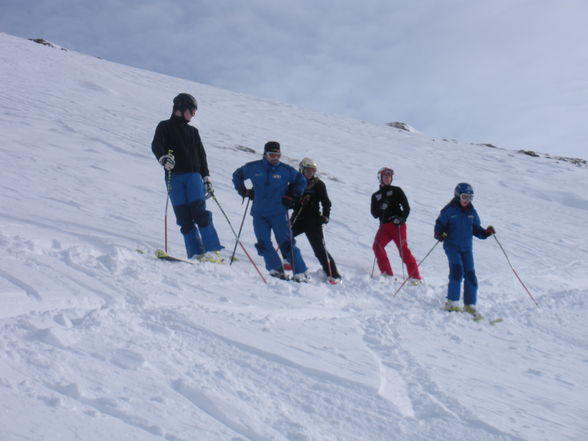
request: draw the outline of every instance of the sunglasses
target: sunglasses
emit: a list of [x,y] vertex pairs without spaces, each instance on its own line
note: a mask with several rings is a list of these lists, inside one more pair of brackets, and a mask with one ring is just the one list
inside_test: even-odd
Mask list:
[[474,195],[472,194],[465,193],[461,193],[459,197],[461,201],[467,202],[471,202],[473,199]]
[[272,159],[276,159],[281,157],[281,153],[279,152],[266,152],[267,157]]

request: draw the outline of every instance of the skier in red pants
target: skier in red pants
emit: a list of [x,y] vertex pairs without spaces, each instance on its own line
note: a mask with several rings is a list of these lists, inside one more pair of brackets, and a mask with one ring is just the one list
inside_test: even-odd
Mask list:
[[395,243],[399,251],[401,259],[407,268],[409,278],[413,284],[418,284],[421,279],[416,261],[407,245],[406,220],[410,212],[410,207],[407,199],[401,187],[391,185],[394,173],[392,169],[385,167],[378,171],[378,178],[381,188],[371,196],[371,214],[381,222],[379,228],[374,239],[373,248],[380,271],[387,276],[392,276],[393,272],[385,250],[386,245],[391,241]]

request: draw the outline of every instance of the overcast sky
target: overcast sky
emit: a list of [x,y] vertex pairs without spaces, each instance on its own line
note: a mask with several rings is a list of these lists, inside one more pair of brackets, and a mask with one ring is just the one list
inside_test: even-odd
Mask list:
[[530,149],[548,153],[588,158],[587,139],[588,83],[588,0],[296,0],[146,0],[128,3],[121,0],[0,0],[0,31],[27,38],[41,37],[70,49],[122,63],[315,110],[344,115],[376,123],[404,121],[432,137],[493,144],[510,149]]

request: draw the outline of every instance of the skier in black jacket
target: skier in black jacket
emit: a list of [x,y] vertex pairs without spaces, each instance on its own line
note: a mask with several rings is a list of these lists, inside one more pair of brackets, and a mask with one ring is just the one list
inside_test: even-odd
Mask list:
[[391,185],[394,173],[392,169],[385,167],[378,170],[378,180],[381,188],[371,196],[371,213],[374,218],[379,219],[380,223],[378,230],[374,239],[373,248],[380,271],[387,276],[393,276],[392,269],[385,248],[390,241],[394,241],[399,251],[402,260],[407,267],[409,277],[414,280],[410,283],[417,284],[421,279],[416,261],[407,245],[407,237],[406,220],[410,212],[410,207],[405,194],[400,187]]
[[173,113],[169,119],[160,122],[156,129],[152,143],[152,152],[164,168],[167,190],[184,240],[188,259],[194,257],[201,261],[220,262],[220,242],[212,221],[212,213],[206,209],[205,199],[213,194],[212,183],[210,179],[206,155],[198,130],[188,124],[197,112],[197,102],[191,94],[181,93],[173,99]]
[[322,225],[328,223],[331,209],[331,202],[328,196],[325,184],[316,176],[317,168],[316,162],[309,158],[305,158],[300,162],[299,170],[307,180],[307,185],[302,196],[297,199],[293,207],[293,212],[291,220],[292,226],[292,233],[294,237],[299,235],[305,233],[316,257],[319,261],[330,282],[336,282],[340,280],[341,276],[338,271],[334,260],[330,254],[326,250],[323,232]]

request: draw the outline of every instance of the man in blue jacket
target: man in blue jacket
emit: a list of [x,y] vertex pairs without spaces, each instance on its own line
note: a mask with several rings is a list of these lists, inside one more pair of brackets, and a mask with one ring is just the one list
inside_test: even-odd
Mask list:
[[[305,282],[309,280],[306,274],[307,269],[300,252],[291,233],[288,218],[288,208],[292,207],[294,200],[302,195],[306,186],[306,180],[303,175],[290,166],[280,162],[281,155],[280,144],[275,141],[270,141],[265,144],[263,159],[247,163],[235,171],[232,176],[234,187],[242,197],[249,197],[253,202],[251,212],[253,219],[254,232],[257,240],[256,247],[259,255],[263,256],[266,268],[272,277],[286,278],[282,266],[282,262],[271,242],[272,229],[277,242],[292,267],[295,282]],[[252,189],[247,189],[243,183],[248,179],[252,182]]]
[[473,255],[473,235],[483,240],[495,233],[494,227],[488,226],[485,230],[481,225],[480,219],[472,203],[474,192],[472,186],[467,183],[459,183],[454,189],[454,197],[441,211],[435,223],[434,236],[437,240],[442,241],[449,265],[449,279],[447,299],[444,310],[453,311],[460,311],[458,304],[460,298],[461,284],[464,279],[464,310],[478,317],[475,307],[477,299],[477,290],[478,286],[475,271]]

